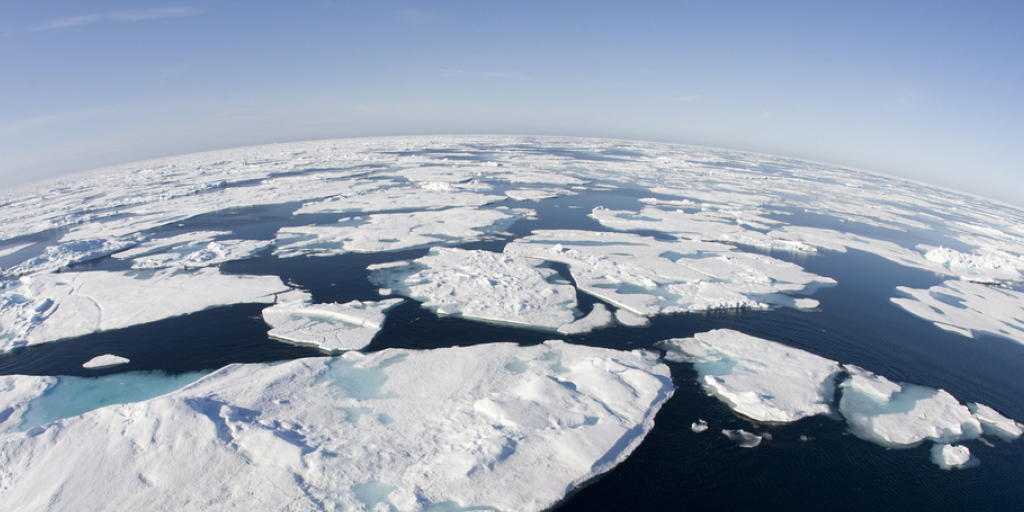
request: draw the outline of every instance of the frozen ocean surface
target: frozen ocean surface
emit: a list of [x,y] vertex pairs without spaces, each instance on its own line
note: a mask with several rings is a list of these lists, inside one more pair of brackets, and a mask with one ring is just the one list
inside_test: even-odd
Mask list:
[[[0,201],[0,426],[19,464],[66,464],[48,445],[57,431],[68,447],[97,431],[110,431],[129,411],[139,428],[161,419],[172,439],[174,420],[224,426],[207,439],[218,468],[244,468],[248,481],[316,491],[355,510],[450,510],[529,509],[585,510],[862,509],[1001,510],[1024,508],[1018,477],[1024,470],[1021,435],[1024,308],[1024,211],[981,198],[850,169],[758,154],[642,142],[538,137],[415,137],[327,141],[244,148],[131,164],[19,190]],[[420,366],[394,362],[383,376],[353,363],[400,349],[408,362],[424,357],[455,379],[473,373],[451,347],[474,347],[478,361],[509,351],[496,368],[509,379],[525,379],[542,370],[553,390],[513,404],[505,387],[464,410],[518,424],[552,463],[587,466],[530,505],[513,489],[480,483],[481,501],[412,491],[393,475],[412,469],[434,476],[503,451],[484,436],[466,458],[452,453],[416,465],[383,458],[363,478],[325,483],[303,457],[312,431],[298,429],[277,399],[309,404],[332,402],[341,425],[373,426],[374,432],[400,432],[429,413],[388,409],[401,393],[380,386],[419,375]],[[644,427],[604,458],[591,448],[606,445],[607,412],[568,414],[557,393],[584,393],[596,403],[620,403],[626,386],[590,386],[568,355],[540,344],[552,338],[605,350],[613,361],[643,348],[661,356],[674,388],[653,417],[628,416]],[[77,485],[96,484],[59,470],[44,485],[15,474],[0,491],[61,503]],[[319,395],[284,385],[320,358],[337,353],[333,379],[346,393]],[[556,417],[585,448],[552,454],[536,436],[545,429],[527,418]],[[274,374],[274,385],[233,395],[227,378],[194,380],[235,362],[246,365],[214,373]],[[139,469],[135,484],[166,490],[171,477],[159,464]],[[436,438],[403,435],[402,447],[418,454],[445,447]],[[465,393],[486,392],[490,381],[469,379]],[[89,361],[110,354],[128,362],[94,367]],[[531,474],[510,464],[507,479]],[[111,470],[110,481],[136,476]],[[278,455],[255,463],[273,445]],[[452,398],[436,407],[462,407]]]

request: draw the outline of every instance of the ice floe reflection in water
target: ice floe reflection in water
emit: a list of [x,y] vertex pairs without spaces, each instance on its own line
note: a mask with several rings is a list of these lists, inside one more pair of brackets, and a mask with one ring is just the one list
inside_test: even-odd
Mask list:
[[[1024,419],[1024,384],[1017,377],[1024,366],[1024,353],[1018,343],[986,334],[999,331],[997,325],[974,332],[975,340],[936,327],[929,321],[910,314],[889,299],[905,297],[896,287],[926,291],[950,279],[927,268],[911,268],[893,261],[919,244],[938,245],[946,234],[914,226],[899,232],[895,217],[873,226],[855,221],[864,212],[780,207],[757,222],[778,221],[790,225],[840,230],[900,244],[879,255],[850,247],[844,253],[820,248],[812,254],[781,251],[761,239],[724,236],[743,249],[799,265],[808,273],[836,280],[838,284],[804,291],[821,304],[811,309],[732,310],[659,315],[640,327],[617,325],[576,333],[545,331],[503,323],[482,323],[456,316],[437,316],[411,299],[389,311],[381,330],[365,350],[378,351],[388,347],[424,349],[502,341],[536,344],[550,338],[616,349],[652,348],[659,341],[724,327],[780,342],[834,361],[860,366],[893,380],[946,390],[963,402],[987,404],[1009,417]],[[1022,443],[998,443],[995,448],[969,440],[971,467],[961,472],[937,470],[933,457],[958,467],[965,457],[958,445],[924,445],[902,450],[887,450],[856,438],[842,422],[816,415],[785,425],[760,425],[736,416],[729,408],[703,391],[691,363],[670,363],[677,394],[663,406],[652,431],[631,457],[597,481],[573,494],[558,510],[664,510],[818,508],[824,502],[837,509],[1013,509],[1024,504],[1015,476],[1024,472]],[[26,428],[95,406],[141,399],[184,384],[201,373],[233,362],[276,361],[322,354],[314,348],[269,340],[260,312],[264,305],[242,304],[0,353],[0,373],[93,376],[107,374],[96,381],[67,376],[23,416]],[[226,275],[268,275],[308,292],[313,303],[382,300],[367,266],[426,258],[430,251],[418,243],[404,248],[398,239],[372,240],[374,248],[398,251],[311,256],[332,245],[309,242],[316,230],[295,227],[314,225],[357,228],[367,222],[367,216],[326,205],[295,215],[303,201],[207,213],[147,232],[167,237],[198,231],[218,232],[218,239],[271,241],[283,233],[304,243],[294,257],[256,249],[253,257],[219,265]],[[664,201],[694,201],[672,207],[698,213],[707,197],[610,182],[610,190],[562,184],[572,194],[533,201],[529,185],[508,184],[475,193],[488,195],[486,209],[500,207],[534,211],[471,242],[437,238],[437,244],[459,249],[501,252],[509,242],[538,230],[562,229],[608,231],[615,227],[663,241],[672,239],[645,216],[631,218],[635,223],[604,226],[590,214],[596,209],[638,212]],[[340,359],[323,376],[331,392],[358,399],[377,397],[384,373]],[[642,152],[585,152],[567,149],[548,151],[547,155],[608,164],[627,161]],[[365,507],[386,506],[391,484],[369,480],[351,489]],[[587,292],[576,290],[577,320],[599,307],[616,308]],[[121,354],[131,362],[101,369],[82,368],[82,363],[102,354]],[[28,238],[0,256],[10,263],[41,252]],[[965,300],[938,287],[929,296],[942,308],[962,308]],[[496,151],[437,153],[433,157],[464,161],[487,161]],[[571,264],[554,261],[542,264],[566,283],[579,283]],[[114,270],[115,257],[79,264],[74,270]],[[526,362],[512,359],[504,368],[514,374],[526,371]],[[134,383],[135,392],[116,391],[112,378]],[[690,426],[704,420],[712,434],[695,435]],[[952,239],[945,245],[964,252],[970,246]],[[664,255],[669,261],[690,256],[679,250]],[[621,295],[633,295],[640,290],[622,286]],[[258,187],[258,182],[236,185],[236,189]],[[775,227],[766,223],[758,232],[768,233]],[[355,422],[366,412],[351,410]],[[963,217],[951,212],[950,222]]]

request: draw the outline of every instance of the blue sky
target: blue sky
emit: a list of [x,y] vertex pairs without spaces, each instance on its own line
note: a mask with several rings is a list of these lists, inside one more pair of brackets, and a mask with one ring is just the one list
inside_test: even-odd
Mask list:
[[1024,205],[1024,125],[1023,2],[571,2],[209,1],[203,2],[45,1],[7,0],[0,4],[0,185],[9,185],[131,160],[239,145],[333,137],[433,133],[512,133],[586,135],[703,144],[830,161],[949,186]]

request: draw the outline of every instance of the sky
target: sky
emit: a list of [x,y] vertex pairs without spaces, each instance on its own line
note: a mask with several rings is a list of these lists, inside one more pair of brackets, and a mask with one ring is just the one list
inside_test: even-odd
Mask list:
[[763,152],[847,165],[946,186],[1024,206],[1024,29],[1024,2],[861,1],[855,2],[788,1],[542,2],[447,1],[162,1],[3,0],[0,4],[0,188],[139,159],[244,145],[353,136],[460,133],[575,135],[687,143]]

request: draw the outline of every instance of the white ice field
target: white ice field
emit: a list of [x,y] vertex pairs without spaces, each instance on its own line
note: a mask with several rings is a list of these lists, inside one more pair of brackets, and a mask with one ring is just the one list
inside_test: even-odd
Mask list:
[[[0,503],[18,503],[17,510],[101,510],[113,502],[145,510],[204,510],[228,508],[382,510],[544,510],[622,461],[640,444],[674,390],[667,361],[693,363],[703,388],[752,424],[732,429],[692,417],[692,430],[751,449],[771,443],[771,426],[819,415],[835,418],[859,439],[898,449],[929,443],[931,460],[944,469],[968,469],[980,463],[967,445],[993,438],[1009,443],[1021,436],[1021,424],[985,404],[963,403],[947,391],[892,381],[874,372],[733,330],[679,334],[650,351],[615,350],[554,341],[532,347],[498,342],[458,348],[367,351],[395,308],[421,307],[425,314],[524,328],[564,339],[621,328],[642,329],[669,315],[737,310],[812,313],[823,305],[815,292],[845,283],[809,266],[833,253],[864,253],[936,281],[884,290],[887,308],[962,337],[1024,345],[1024,211],[993,201],[862,171],[759,154],[655,143],[547,137],[448,136],[354,139],[269,145],[179,156],[96,171],[0,193],[0,351],[11,355],[44,343],[74,343],[78,336],[132,327],[233,304],[264,304],[261,317],[272,339],[320,348],[324,357],[265,364],[243,364],[179,375],[131,371],[132,362],[115,353],[97,355],[84,369],[121,372],[99,377],[0,375]],[[310,291],[275,275],[237,273],[230,264],[257,258],[296,261],[380,254],[381,260],[365,269],[380,295],[317,303]],[[187,221],[280,206],[289,220],[267,233],[218,225],[184,230]],[[534,225],[552,203],[571,198],[606,197],[627,189],[635,201],[585,204],[575,225]]]

